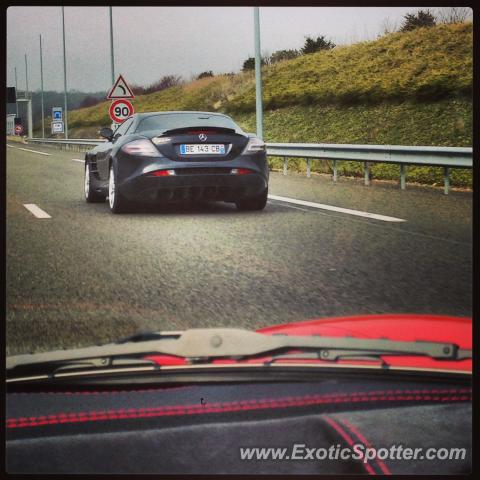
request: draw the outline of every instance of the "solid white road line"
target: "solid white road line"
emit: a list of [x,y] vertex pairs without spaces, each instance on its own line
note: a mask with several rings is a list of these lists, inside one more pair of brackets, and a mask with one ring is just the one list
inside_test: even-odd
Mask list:
[[51,216],[41,209],[35,204],[24,204],[23,206],[32,213],[35,217],[40,218],[51,218]]
[[350,209],[312,202],[285,197],[273,195],[268,195],[269,199],[281,201],[288,203],[326,210],[338,212],[347,214],[357,216],[379,220],[389,222],[405,222],[406,220],[394,217],[393,217]]
[[25,148],[16,147],[17,149],[25,151],[39,154],[47,156],[51,156],[51,154],[34,150],[29,149]]
[[76,158],[72,159],[72,161],[74,161],[84,163],[85,161],[81,159],[74,159]]
[[14,148],[18,148],[12,145],[8,145],[7,143],[7,147]]

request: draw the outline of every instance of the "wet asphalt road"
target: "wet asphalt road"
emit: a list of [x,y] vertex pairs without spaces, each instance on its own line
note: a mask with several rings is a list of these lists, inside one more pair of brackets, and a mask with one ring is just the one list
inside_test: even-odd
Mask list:
[[[263,212],[240,212],[232,205],[223,203],[153,209],[122,215],[111,215],[106,204],[86,204],[83,197],[83,163],[71,159],[83,159],[83,154],[35,146],[20,146],[52,154],[47,156],[18,149],[19,144],[7,148],[7,354],[104,343],[143,330],[175,330],[193,327],[233,326],[252,329],[274,324],[321,317],[376,313],[425,313],[470,316],[472,289],[472,193],[455,191],[446,197],[441,189],[411,187],[402,192],[396,185],[374,183],[366,188],[361,182],[344,179],[333,185],[329,177],[271,174],[270,194],[402,218],[405,222],[391,223],[271,200]],[[48,220],[35,218],[22,204],[35,204],[51,216]]]

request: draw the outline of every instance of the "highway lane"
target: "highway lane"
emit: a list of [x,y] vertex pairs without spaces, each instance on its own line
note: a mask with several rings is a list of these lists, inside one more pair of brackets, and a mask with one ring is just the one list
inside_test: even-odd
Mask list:
[[[471,241],[472,194],[453,191],[448,197],[438,190],[408,186],[406,192],[387,184],[367,186],[343,178],[335,185],[327,178],[271,173],[270,194],[401,218],[405,222],[391,223],[271,199],[264,212],[240,212],[232,205],[222,203],[193,206],[155,208],[124,215],[111,215],[106,204],[85,204],[83,194],[83,154],[29,145],[31,151],[7,148],[7,350],[9,354],[107,342],[143,330],[174,330],[192,327],[229,326],[252,328],[309,318],[370,313],[408,312],[471,315]],[[38,218],[23,205],[32,203],[52,218]]]

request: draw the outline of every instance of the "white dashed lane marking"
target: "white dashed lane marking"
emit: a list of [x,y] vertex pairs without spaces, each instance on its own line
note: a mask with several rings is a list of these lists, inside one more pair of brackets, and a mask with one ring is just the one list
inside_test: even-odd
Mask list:
[[281,201],[287,203],[325,210],[338,212],[341,213],[368,218],[388,222],[405,222],[406,220],[394,217],[387,216],[373,213],[339,207],[323,204],[301,200],[281,196],[273,195],[268,195],[269,199]]
[[20,150],[29,152],[38,154],[47,156],[51,156],[51,154],[34,150],[29,149],[25,148],[17,147],[13,147]]
[[33,214],[36,218],[45,219],[47,218],[51,218],[51,216],[40,208],[35,204],[24,204],[23,206]]

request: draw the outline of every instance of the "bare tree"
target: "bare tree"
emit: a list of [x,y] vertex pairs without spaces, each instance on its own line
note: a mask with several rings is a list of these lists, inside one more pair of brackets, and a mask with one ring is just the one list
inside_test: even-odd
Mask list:
[[389,17],[385,17],[380,26],[381,35],[386,35],[398,31],[398,21],[394,20],[393,20]]
[[144,89],[144,94],[148,94],[163,90],[169,88],[183,84],[183,80],[181,76],[173,75],[167,75],[162,77],[157,81],[153,83]]
[[272,53],[269,58],[271,64],[277,63],[286,60],[294,59],[300,55],[300,51],[291,49],[289,50],[279,50]]
[[213,77],[214,76],[213,71],[209,70],[211,71],[206,71],[202,72],[193,78],[194,80],[198,80],[209,77]]
[[134,84],[130,84],[130,87],[132,91],[135,95],[144,95],[145,93],[145,87],[138,85]]
[[261,55],[262,61],[264,65],[271,65],[271,55],[269,50],[264,50]]
[[448,24],[461,23],[465,22],[472,14],[471,8],[467,7],[444,7],[437,10],[437,15],[438,20],[442,23]]

